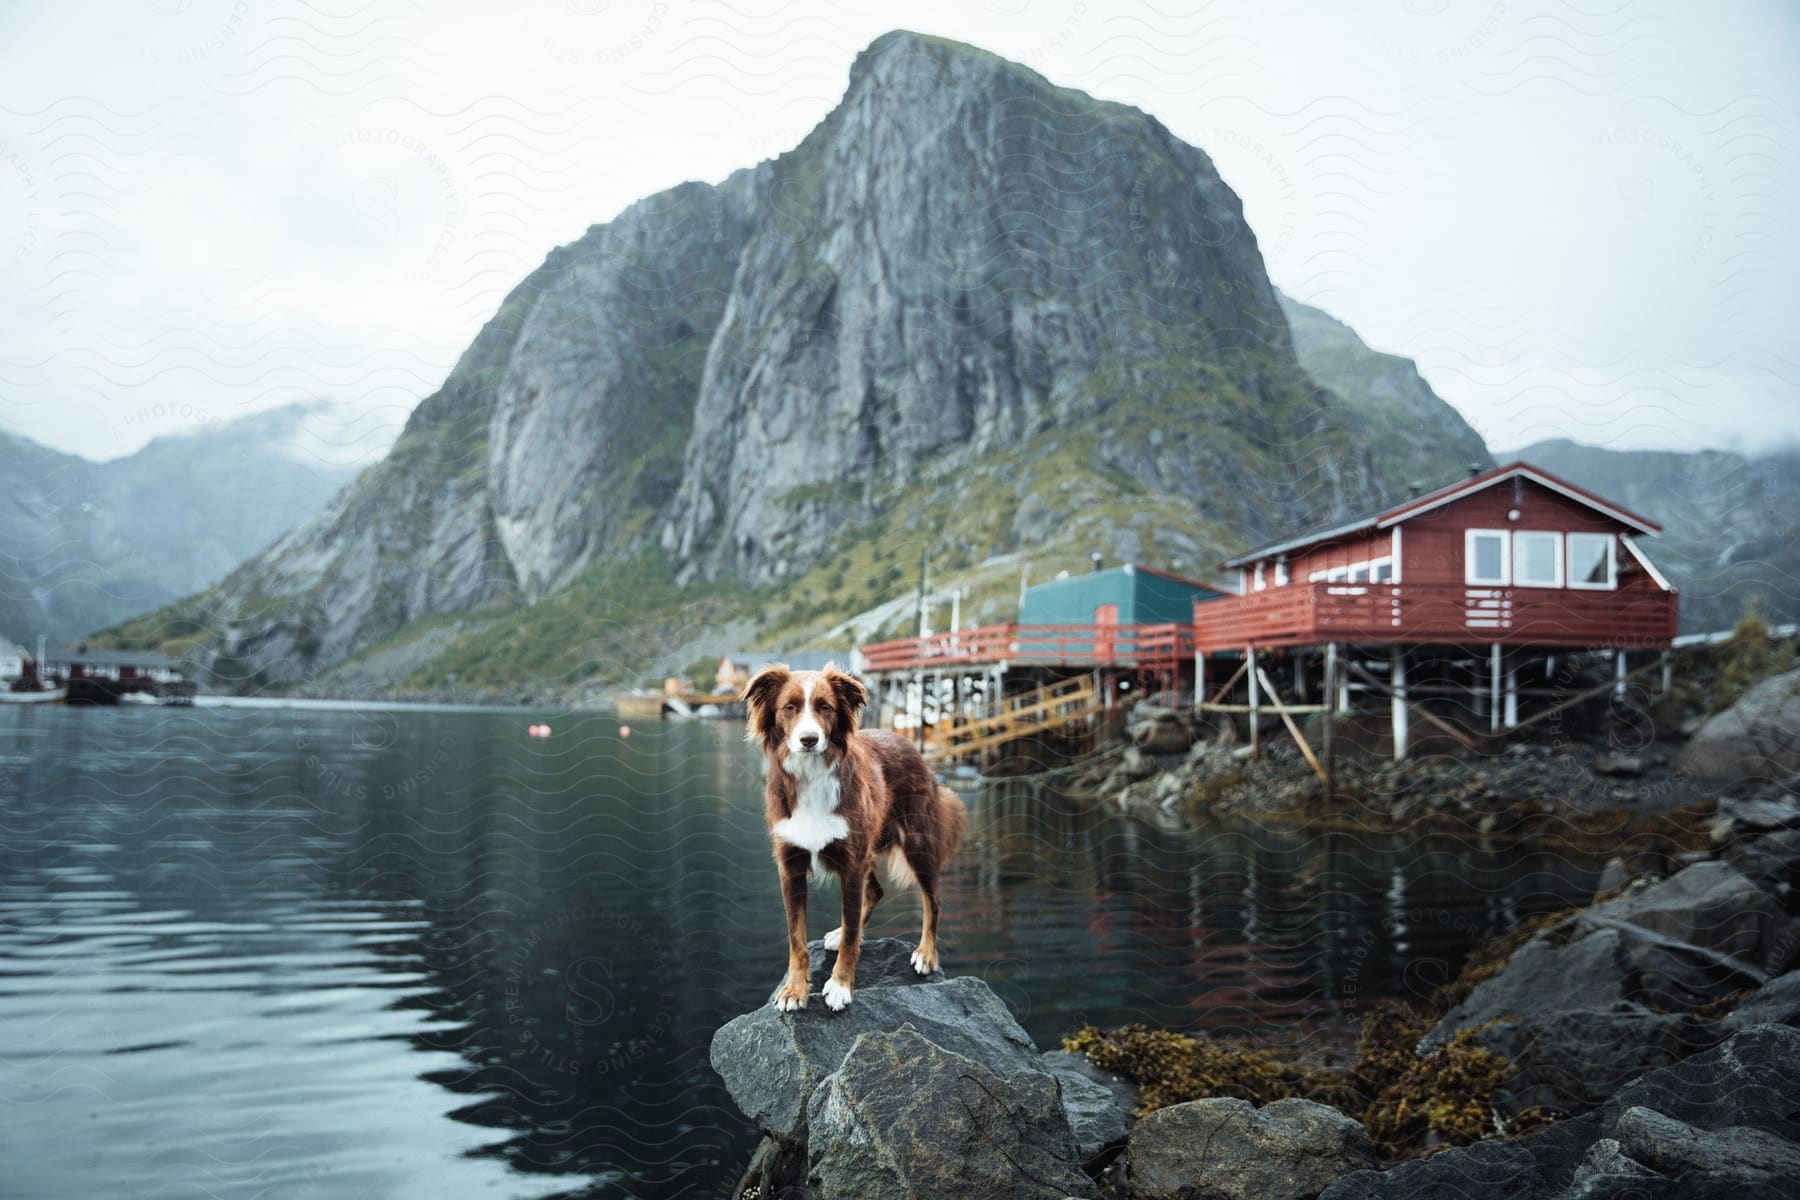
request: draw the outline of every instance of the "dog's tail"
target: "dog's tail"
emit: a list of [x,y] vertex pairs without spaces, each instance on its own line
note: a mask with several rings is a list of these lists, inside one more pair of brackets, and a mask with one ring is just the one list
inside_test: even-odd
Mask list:
[[947,862],[960,844],[967,830],[970,818],[965,802],[954,790],[939,784],[936,797],[939,832],[939,843],[942,848],[940,862]]

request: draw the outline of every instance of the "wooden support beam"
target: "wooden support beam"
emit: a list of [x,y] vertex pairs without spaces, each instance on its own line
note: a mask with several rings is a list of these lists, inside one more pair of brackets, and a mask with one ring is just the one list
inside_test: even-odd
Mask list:
[[1658,695],[1665,697],[1669,695],[1672,687],[1672,657],[1669,651],[1664,650],[1660,655],[1661,677],[1660,687]]
[[[1418,708],[1415,714],[1444,732],[1470,750],[1476,749],[1475,744],[1471,738],[1459,729],[1423,708]],[[1393,690],[1384,682],[1365,671],[1354,662],[1346,663],[1349,672],[1380,693],[1391,698],[1394,694]]]
[[1259,664],[1255,669],[1257,677],[1272,697],[1277,700],[1279,714],[1289,733],[1300,749],[1303,755],[1323,782],[1328,776],[1288,711],[1272,683]]
[[[1320,704],[1285,704],[1277,705],[1261,704],[1256,711],[1268,714],[1314,714],[1326,712],[1327,706]],[[1216,704],[1208,703],[1201,706],[1201,711],[1219,713],[1244,714],[1252,711],[1249,704]]]

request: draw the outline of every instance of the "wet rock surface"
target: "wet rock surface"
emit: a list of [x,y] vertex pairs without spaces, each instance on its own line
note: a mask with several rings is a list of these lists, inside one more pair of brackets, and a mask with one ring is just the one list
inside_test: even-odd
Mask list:
[[839,1068],[820,1084],[809,1101],[809,1177],[818,1195],[866,1200],[915,1200],[919,1197],[981,1196],[1002,1200],[1060,1200],[1064,1197],[1098,1195],[1092,1183],[1080,1170],[1076,1144],[1063,1113],[1057,1077],[1032,1068],[1001,1076],[904,1026],[894,1033],[859,1034]]
[[1005,1077],[1022,1070],[1039,1071],[1036,1047],[987,984],[972,977],[922,982],[905,962],[914,947],[897,939],[875,939],[865,945],[853,1003],[841,1012],[830,1012],[818,992],[836,956],[813,942],[814,969],[809,1007],[793,1014],[778,1012],[771,1003],[736,1018],[717,1031],[711,1047],[711,1060],[740,1109],[764,1131],[791,1141],[804,1137],[807,1101],[824,1077],[839,1068],[858,1035],[893,1031],[906,1024],[939,1045]]
[[1777,1173],[1800,1152],[1800,1030],[1780,1025],[1759,1025],[1738,1033],[1719,1046],[1644,1075],[1624,1087],[1597,1111],[1517,1140],[1480,1142],[1380,1172],[1364,1171],[1344,1176],[1321,1194],[1322,1200],[1410,1200],[1415,1197],[1454,1197],[1458,1200],[1595,1200],[1658,1197],[1792,1197],[1794,1175]]
[[1130,1196],[1135,1200],[1311,1200],[1342,1174],[1374,1165],[1375,1155],[1369,1135],[1358,1122],[1327,1106],[1299,1099],[1277,1100],[1260,1108],[1236,1098],[1214,1098],[1170,1106],[1149,1114],[1132,1129],[1129,1142]]
[[1800,772],[1800,741],[1793,734],[1800,726],[1800,671],[1791,671],[1762,680],[1724,711],[1713,716],[1697,729],[1677,760],[1677,768],[1688,774],[1725,783],[1741,782],[1779,784]]
[[[1723,1039],[1730,1029],[1703,1013],[1707,1006],[1768,982],[1800,958],[1800,927],[1772,896],[1724,861],[1698,862],[1659,882],[1633,887],[1620,897],[1593,906],[1526,942],[1498,974],[1481,983],[1426,1036],[1426,1046],[1442,1046],[1460,1029],[1480,1027],[1478,1043],[1508,1060],[1513,1069],[1499,1096],[1508,1118],[1537,1105],[1577,1114],[1602,1104],[1621,1084],[1645,1071],[1674,1063]],[[1770,994],[1771,1012],[1781,1009],[1781,997]]]
[[1041,1055],[1004,1004],[983,981],[972,977],[917,976],[909,965],[912,944],[886,937],[864,943],[854,1001],[843,1012],[828,1011],[818,992],[836,960],[819,942],[810,944],[812,995],[807,1009],[784,1014],[768,1004],[734,1019],[716,1032],[711,1061],[740,1109],[766,1136],[736,1193],[792,1197],[1065,1197],[1097,1194],[1081,1166],[1123,1139],[1131,1091],[1097,1072]]

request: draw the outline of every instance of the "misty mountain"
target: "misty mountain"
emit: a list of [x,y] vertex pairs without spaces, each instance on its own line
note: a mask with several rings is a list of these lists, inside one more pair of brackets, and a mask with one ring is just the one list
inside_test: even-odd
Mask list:
[[156,438],[134,454],[102,464],[57,451],[0,430],[0,636],[30,643],[41,633],[53,641],[66,640],[176,599],[214,582],[288,529],[310,518],[355,472],[316,450],[317,423],[330,420],[328,404],[314,402],[291,405],[181,434]]
[[1800,538],[1795,537],[1796,514],[1800,514],[1800,450],[1753,457],[1715,450],[1692,452],[1620,451],[1554,438],[1519,450],[1517,456],[1589,488],[1664,526],[1662,535],[1644,540],[1644,548],[1679,591],[1683,632],[1707,632],[1731,628],[1750,602],[1772,623],[1800,622]]

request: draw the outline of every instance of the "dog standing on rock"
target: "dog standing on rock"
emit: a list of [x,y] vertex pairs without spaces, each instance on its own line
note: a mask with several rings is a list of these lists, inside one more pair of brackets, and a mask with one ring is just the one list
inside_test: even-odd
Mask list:
[[966,830],[969,815],[959,796],[939,784],[914,745],[888,733],[859,731],[857,719],[869,696],[863,683],[828,664],[822,672],[792,672],[784,665],[770,665],[758,672],[745,687],[749,740],[760,745],[767,759],[766,815],[786,909],[789,949],[788,972],[774,1002],[781,1011],[795,1011],[807,1005],[809,972],[806,916],[808,875],[831,873],[840,878],[843,923],[824,937],[826,947],[837,951],[836,965],[822,992],[827,1007],[836,1012],[851,1004],[862,935],[869,915],[884,893],[875,869],[878,859],[886,866],[890,883],[919,889],[923,928],[911,965],[924,976],[939,967],[936,940],[941,872]]

